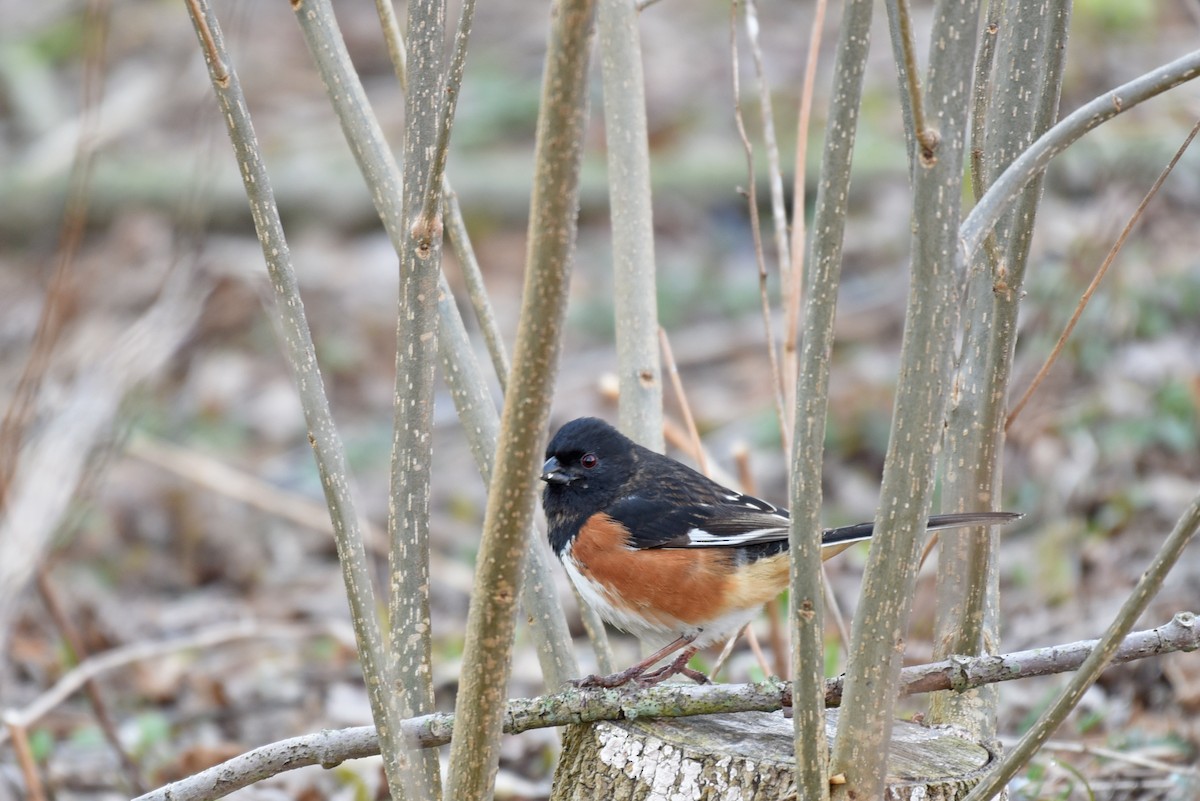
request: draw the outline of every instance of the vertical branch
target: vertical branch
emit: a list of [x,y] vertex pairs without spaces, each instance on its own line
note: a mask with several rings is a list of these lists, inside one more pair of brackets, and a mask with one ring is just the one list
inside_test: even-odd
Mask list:
[[323,384],[288,248],[271,187],[237,75],[231,67],[217,20],[206,0],[186,0],[235,152],[276,299],[272,309],[284,334],[284,351],[294,375],[309,431],[309,439],[326,496],[370,704],[378,730],[389,787],[399,797],[412,789],[410,756],[402,740],[400,724],[404,687],[394,687],[388,675],[375,608],[370,569],[348,482],[348,472],[344,449],[336,431]]
[[662,399],[663,388],[657,336],[658,324],[653,218],[650,185],[650,168],[643,71],[636,11],[630,0],[599,0],[597,14],[597,53],[601,69],[612,231],[617,353],[620,389],[618,407],[620,428],[634,440],[656,451],[663,451]]
[[[1041,182],[1040,177],[1024,189],[1005,228],[989,239],[987,260],[973,260],[968,278],[962,351],[947,418],[943,502],[945,512],[995,508],[1000,488],[1006,398],[1016,340],[1017,313]],[[976,192],[985,191],[988,167],[984,159],[995,156],[1001,169],[1050,126],[1057,111],[1066,40],[1070,0],[1022,1],[1012,10],[1009,26],[1002,26],[996,54],[1001,72],[992,78],[992,108],[987,116],[984,152],[973,156],[973,181],[980,180]],[[999,535],[987,528],[941,534],[934,644],[934,655],[995,653],[999,649],[998,580]],[[933,721],[954,723],[985,739],[994,738],[997,691],[992,686],[964,693],[937,693],[931,699],[930,714]],[[977,149],[980,120],[972,124]],[[985,104],[977,97],[975,107],[977,115]],[[991,57],[984,47],[979,60]]]
[[[405,688],[404,718],[434,710],[429,592],[429,530],[432,459],[433,400],[438,342],[437,290],[441,255],[440,181],[432,177],[445,158],[436,151],[447,146],[453,106],[444,101],[443,90],[445,6],[442,0],[407,5],[407,75],[401,196],[398,317],[390,496],[388,506],[390,659],[392,679]],[[420,758],[421,797],[438,797],[440,774],[437,756],[423,751]]]
[[553,8],[536,142],[534,186],[529,225],[529,246],[522,309],[477,563],[476,580],[468,615],[464,657],[455,712],[457,735],[451,744],[448,798],[478,799],[490,797],[497,768],[511,658],[516,589],[525,557],[525,535],[532,523],[538,469],[558,362],[576,230],[578,185],[587,102],[587,73],[594,13],[594,0],[562,0]]
[[882,482],[880,504],[858,614],[854,624],[843,706],[830,771],[844,773],[855,797],[879,797],[882,793],[894,705],[918,559],[933,489],[934,457],[940,442],[958,309],[958,230],[969,85],[962,76],[970,74],[979,17],[977,0],[939,0],[935,7],[926,98],[929,123],[936,126],[937,146],[915,160],[913,171],[914,196],[911,281],[901,354],[900,378]]
[[821,476],[827,412],[830,365],[854,142],[869,48],[873,5],[872,0],[849,0],[845,4],[837,48],[828,124],[815,207],[808,290],[804,296],[804,329],[799,359],[793,427],[790,496],[792,522],[790,531],[791,565],[790,620],[793,628],[792,665],[797,790],[801,797],[815,800],[829,797],[829,770],[824,717],[824,597],[820,549],[822,491]]
[[[331,16],[319,9],[312,17],[300,19],[325,83],[342,89],[330,96],[393,246],[400,250],[404,234],[399,225],[399,199],[392,189],[400,185],[399,169],[387,147],[356,73],[352,70]],[[465,434],[486,480],[489,475],[496,441],[497,417],[458,311],[442,278],[438,290],[439,325],[437,347]],[[547,684],[553,686],[578,673],[565,615],[553,591],[550,560],[544,549],[534,548],[522,589],[522,602],[529,617],[533,638]],[[447,177],[441,178],[447,233],[469,283],[474,279],[477,288],[471,300],[488,336],[494,368],[503,389],[508,373],[508,358],[496,328],[458,202]],[[408,85],[404,43],[387,3],[381,3],[380,15],[398,79],[403,88]],[[538,536],[535,529],[530,528],[531,541]]]

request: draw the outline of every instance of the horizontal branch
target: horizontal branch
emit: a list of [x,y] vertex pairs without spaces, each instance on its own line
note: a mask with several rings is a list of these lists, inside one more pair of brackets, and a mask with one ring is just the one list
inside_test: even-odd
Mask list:
[[[538,728],[611,720],[778,710],[791,704],[791,683],[770,680],[761,683],[704,685],[668,684],[639,690],[623,689],[567,689],[557,694],[510,701],[503,730],[511,734]],[[316,764],[331,768],[346,760],[378,755],[379,749],[372,725],[339,730],[327,730],[265,745],[206,770],[139,797],[136,801],[208,801],[285,771]],[[1091,640],[1000,655],[977,657],[955,656],[940,662],[905,668],[901,674],[901,691],[905,695],[943,690],[964,691],[990,683],[1066,672],[1078,668],[1099,641]],[[1200,626],[1193,612],[1180,612],[1166,625],[1128,635],[1114,657],[1114,664],[1177,651],[1193,651],[1200,648]],[[453,726],[452,714],[437,713],[406,720],[403,725],[411,740],[426,748],[450,743]],[[842,678],[838,677],[826,682],[826,703],[835,707],[841,700]]]

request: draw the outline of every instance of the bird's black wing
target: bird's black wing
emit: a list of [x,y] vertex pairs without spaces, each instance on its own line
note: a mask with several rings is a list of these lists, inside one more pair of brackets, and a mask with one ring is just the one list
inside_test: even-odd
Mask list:
[[759,499],[730,492],[727,497],[712,504],[664,497],[630,496],[618,501],[605,511],[630,531],[630,546],[637,548],[680,548],[735,547],[786,540],[788,536],[788,520],[787,513]]

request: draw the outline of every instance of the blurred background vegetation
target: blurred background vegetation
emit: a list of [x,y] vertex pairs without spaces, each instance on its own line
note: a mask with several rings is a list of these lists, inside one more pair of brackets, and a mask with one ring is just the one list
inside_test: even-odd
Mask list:
[[[186,272],[196,313],[166,365],[129,391],[60,528],[43,572],[91,652],[251,618],[282,633],[142,662],[100,682],[120,734],[151,786],[264,742],[322,728],[369,723],[332,542],[318,513],[307,526],[263,508],[262,480],[291,506],[321,498],[302,417],[262,303],[265,273],[232,155],[183,4],[153,0],[81,3],[0,1],[0,397],[9,409],[48,298],[58,292],[63,323],[29,427],[45,427],[80,389],[73,379],[102,360],[170,282]],[[1002,601],[1005,650],[1097,637],[1195,489],[1200,473],[1200,155],[1189,153],[1152,204],[1081,320],[1060,364],[1008,433],[1004,508],[1028,514],[1005,538]],[[777,502],[786,498],[746,203],[745,161],[733,119],[728,4],[707,0],[661,0],[641,14],[655,200],[660,313],[709,452],[731,474],[735,449],[746,446],[759,493]],[[286,2],[217,3],[273,178],[333,405],[351,456],[361,507],[378,523],[386,518],[397,282],[394,252],[383,234]],[[870,519],[886,442],[906,282],[909,218],[906,159],[888,38],[879,18],[856,159],[831,398],[825,493],[829,524]],[[1196,87],[1184,86],[1104,125],[1051,165],[1030,263],[1013,387],[1021,392],[1038,368],[1124,222],[1200,113]],[[518,308],[546,5],[504,2],[479,7],[449,165],[504,333],[511,338]],[[1193,767],[1200,744],[1200,659],[1180,655],[1113,668],[1092,692],[1060,737]],[[585,162],[577,266],[555,420],[591,413],[615,420],[611,279],[598,81]],[[484,491],[446,394],[436,408],[432,590],[438,708],[451,709]],[[1063,111],[1193,48],[1200,35],[1200,2],[1076,0],[1062,104]],[[46,716],[34,733],[35,752],[58,799],[127,795],[121,772],[80,696]],[[40,593],[28,592],[12,628],[0,680],[0,708],[21,708],[71,666],[73,658]],[[794,147],[794,120],[812,7],[768,1],[758,11],[785,165]],[[386,131],[399,144],[403,109],[372,3],[342,2],[340,24]],[[507,740],[498,791],[511,797],[544,797],[558,738],[546,730]],[[1060,797],[1137,773],[1152,784],[1166,772],[1095,758],[1080,763],[1088,782],[1045,761],[1024,779],[1027,797]],[[368,762],[284,776],[243,796],[372,793],[379,768]],[[1151,626],[1200,603],[1200,554],[1192,548],[1145,619]],[[1003,687],[1001,732],[1018,735],[1061,678]],[[72,176],[87,175],[82,240],[56,291]],[[908,654],[914,663],[928,657],[932,597],[922,581]],[[833,587],[852,613],[862,553],[831,564]],[[542,690],[533,652],[518,643],[512,695]],[[748,52],[741,47],[744,111],[752,139],[760,143]],[[725,674],[734,680],[762,676],[748,652],[740,648]],[[14,762],[8,746],[0,748],[0,798],[11,792]],[[821,133],[828,70],[819,76],[814,131]],[[245,474],[211,478],[220,466]],[[810,187],[819,146],[810,146]]]

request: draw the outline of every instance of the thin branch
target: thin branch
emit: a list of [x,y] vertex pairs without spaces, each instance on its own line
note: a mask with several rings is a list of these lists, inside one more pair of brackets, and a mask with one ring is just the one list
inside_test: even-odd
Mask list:
[[710,475],[707,457],[688,401],[666,331],[660,327],[659,335],[665,367],[681,409],[687,431],[692,442],[694,455],[700,472],[706,475]]
[[[1004,10],[1004,0],[989,0],[986,19],[976,60],[974,82],[972,93],[972,119],[970,141],[970,173],[973,199],[977,204],[990,184],[985,159],[987,129],[993,82],[993,68],[997,47],[997,39],[1001,24],[1001,15]],[[994,276],[997,282],[1006,280],[1007,268],[994,230],[985,238],[984,249],[990,274]],[[930,547],[939,540],[936,532],[929,540]]]
[[[414,231],[419,239],[430,241],[441,234],[441,221],[434,218],[440,216],[439,203],[443,194],[445,169],[458,99],[460,95],[476,0],[463,0],[455,36],[455,48],[444,82],[439,91],[445,102],[439,102],[441,109],[437,129],[437,138],[433,146],[433,163],[428,169],[422,193],[422,204],[414,222]],[[439,25],[436,31],[421,32],[421,37],[432,34],[440,49],[442,29]],[[406,97],[412,95],[405,86]],[[410,37],[414,29],[410,23]]]
[[796,387],[799,369],[798,354],[798,340],[807,243],[806,202],[806,173],[808,140],[810,133],[811,112],[820,47],[822,41],[827,0],[816,0],[814,10],[799,106],[793,185],[792,233],[791,242],[791,270],[783,288],[785,315],[785,336],[783,345],[785,409],[794,410],[796,405]]
[[1200,49],[1134,79],[1094,99],[1066,117],[1040,137],[1005,169],[960,226],[960,245],[965,259],[971,257],[1008,206],[1026,184],[1043,171],[1052,159],[1085,134],[1112,118],[1151,98],[1200,76]]
[[[1167,574],[1200,527],[1200,495],[1197,495],[1185,511],[1101,638],[1095,645],[1051,706],[1043,712],[1017,745],[1003,756],[999,763],[968,795],[963,801],[984,801],[996,795],[1036,753],[1043,743],[1051,737],[1108,665],[1122,650],[1130,630],[1158,592]],[[1197,630],[1194,616],[1177,615],[1171,623]]]
[[758,274],[764,333],[772,379],[773,394],[785,452],[789,451],[791,446],[790,425],[784,414],[782,376],[771,312],[769,290],[758,207],[753,147],[746,131],[741,103],[736,17],[737,0],[731,3],[730,18],[730,41],[732,84],[735,123],[746,157],[748,180],[748,187],[744,193],[747,200],[750,225]]
[[[62,214],[54,269],[46,288],[30,353],[25,361],[8,405],[0,422],[0,512],[4,509],[20,456],[22,442],[35,413],[37,400],[55,348],[69,318],[75,295],[74,264],[87,229],[89,203],[92,199],[92,180],[105,84],[106,49],[111,21],[111,0],[88,0],[81,23],[82,38],[80,119],[73,160],[67,182],[66,199]],[[0,624],[0,643],[5,628]]]
[[[1192,765],[1173,763],[1132,753],[1128,753],[1086,743],[1071,742],[1050,740],[1042,744],[1041,750],[1068,753],[1094,757],[1170,774],[1189,776],[1200,778],[1200,769]],[[1002,745],[1009,749],[1019,742],[1014,738],[999,738]]]
[[334,534],[374,720],[381,726],[389,778],[395,792],[400,792],[403,760],[400,744],[392,738],[399,733],[403,692],[398,692],[390,679],[375,608],[370,569],[349,486],[345,452],[334,425],[279,214],[238,77],[231,66],[217,19],[206,0],[186,0],[235,152],[276,300],[270,308],[282,333],[284,352],[292,371],[309,430],[309,437],[334,528]]
[[25,782],[24,790],[27,794],[28,801],[48,801],[45,791],[29,741],[26,727],[12,719],[7,715],[3,715],[3,721],[5,726],[4,730],[9,736],[12,742],[18,765]]
[[927,126],[914,37],[908,0],[893,0],[888,5],[895,19],[894,23],[897,27],[897,38],[902,52],[896,54],[907,95],[908,105],[911,111],[914,138],[921,151],[917,156],[921,161],[928,161],[933,158],[939,134]]
[[[439,314],[438,353],[468,442],[485,482],[489,480],[498,430],[498,418],[463,322],[443,274],[439,280],[438,299]],[[535,527],[530,528],[530,559],[522,585],[522,601],[546,683],[554,687],[579,673],[564,612],[554,593],[550,560],[544,549],[535,546],[534,540],[540,538]],[[482,329],[502,393],[507,387],[509,360],[488,296],[457,197],[447,176],[442,175],[442,194],[446,231],[459,264],[476,317]],[[406,92],[408,83],[405,47],[389,1],[380,0],[377,4],[397,79]],[[590,607],[583,606],[586,626],[593,621],[597,630],[588,629],[602,672],[612,672],[614,659],[598,615],[589,621]],[[437,564],[438,555],[432,552],[428,555],[435,574],[444,577],[451,566]],[[396,167],[383,160],[363,170],[367,176]],[[385,223],[390,216],[387,200],[377,200],[379,212]],[[469,576],[465,592],[470,593],[474,578]],[[378,130],[378,126],[363,128],[368,132]]]
[[506,390],[510,365],[503,339],[484,283],[481,269],[468,234],[457,195],[446,178],[443,187],[443,204],[445,208],[446,229],[452,248],[461,270],[468,296],[484,338],[502,394]]
[[[440,313],[439,346],[444,376],[484,485],[491,484],[500,419],[478,363],[449,286],[443,275],[439,289],[438,303]],[[527,617],[531,620],[530,630],[547,688],[557,688],[570,679],[581,675],[564,611],[556,595],[551,565],[545,549],[538,547],[541,536],[536,526],[530,526],[528,534],[530,556],[521,585],[521,601]]]
[[[91,681],[102,675],[138,662],[149,661],[188,650],[205,650],[234,641],[305,637],[329,634],[328,630],[311,627],[297,627],[273,623],[269,625],[253,621],[214,625],[185,635],[164,640],[138,642],[113,648],[86,658],[64,674],[49,688],[19,710],[7,710],[6,715],[23,727],[31,727]],[[7,735],[0,733],[0,746],[6,741]]]
[[[120,739],[118,733],[98,684],[92,677],[84,681],[83,688],[102,733],[121,765],[130,788],[134,793],[141,794],[147,792],[138,766]],[[36,583],[46,609],[70,651],[72,660],[77,664],[88,656],[87,648],[79,631],[65,611],[45,565],[41,565],[36,576]]]
[[1128,237],[1148,206],[1190,145],[1200,130],[1200,120],[1192,128],[1182,144],[1133,212],[1077,304],[1063,331],[1048,357],[1019,400],[1011,409],[1005,423],[1005,429],[1010,427],[1052,368],[1086,307],[1112,263],[1123,247]]
[[761,118],[763,129],[763,142],[766,153],[778,265],[782,288],[792,285],[791,251],[789,242],[787,218],[784,200],[782,174],[771,99],[770,86],[766,77],[763,57],[759,41],[759,25],[756,0],[744,0],[746,33],[757,80]]
[[392,0],[376,0],[375,4],[381,27],[390,59],[399,84],[403,92],[407,93],[408,89],[407,72],[407,51],[399,25]]
[[[777,710],[792,702],[789,683],[769,681],[760,683],[703,685],[667,684],[645,689],[573,689],[545,697],[509,700],[504,717],[504,732],[514,734],[534,729],[597,721]],[[216,766],[142,796],[135,801],[210,801],[262,780],[296,768],[317,764],[331,768],[346,760],[379,754],[373,726],[338,730],[329,730],[264,745]],[[1082,665],[1097,644],[1096,639],[1002,655],[972,658],[960,657],[902,670],[902,691],[908,695],[947,689],[961,692],[984,684],[1068,672]],[[1111,661],[1116,664],[1173,652],[1200,650],[1200,624],[1193,613],[1183,611],[1161,627],[1128,634]],[[407,734],[427,749],[451,742],[455,716],[439,712],[403,722]],[[841,679],[828,679],[823,691],[829,705],[837,705],[841,697]]]

